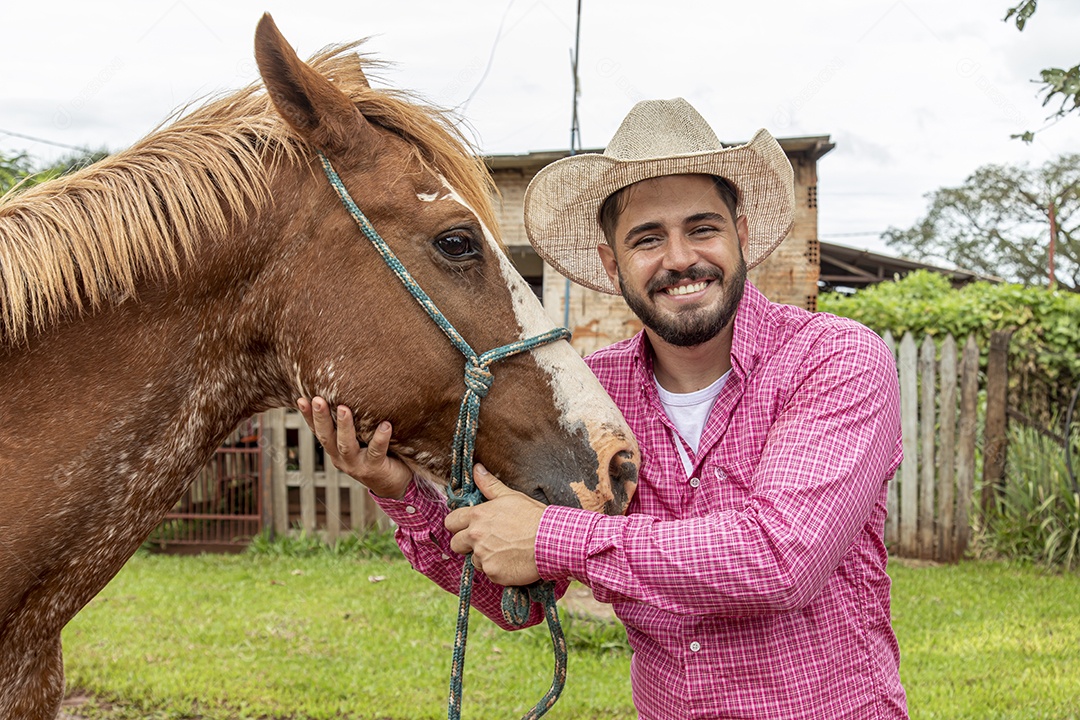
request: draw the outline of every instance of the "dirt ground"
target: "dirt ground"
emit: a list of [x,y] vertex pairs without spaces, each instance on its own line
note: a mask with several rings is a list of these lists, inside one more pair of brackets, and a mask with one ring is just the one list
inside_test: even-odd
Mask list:
[[595,600],[589,588],[577,582],[572,582],[566,593],[559,601],[560,611],[588,615],[605,620],[615,620],[615,615],[611,605]]
[[85,716],[79,714],[79,708],[91,699],[84,694],[75,694],[65,699],[57,720],[86,720]]

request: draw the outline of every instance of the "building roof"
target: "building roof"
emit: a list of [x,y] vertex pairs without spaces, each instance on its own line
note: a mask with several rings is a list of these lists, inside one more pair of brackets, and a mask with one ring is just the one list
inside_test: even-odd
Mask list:
[[1003,282],[1001,278],[961,269],[951,269],[922,262],[828,242],[820,242],[820,271],[819,284],[825,288],[846,287],[857,288],[893,279],[919,269],[924,269],[947,276],[955,288],[974,281]]
[[[840,287],[857,288],[903,276],[915,270],[924,269],[947,276],[956,288],[973,281],[1003,282],[1001,278],[961,269],[946,268],[927,263],[828,242],[820,242],[820,273],[819,284],[823,289]],[[527,176],[534,174],[547,165],[571,155],[567,149],[510,154],[496,154],[484,156],[485,162],[492,171],[517,171]],[[828,135],[776,138],[788,156],[801,156],[808,161],[815,162],[836,147]],[[583,149],[578,154],[603,152],[602,148]],[[727,146],[743,143],[723,143]]]
[[[571,153],[567,150],[549,150],[515,154],[496,154],[483,156],[490,170],[518,170],[535,173],[548,164],[569,156]],[[827,135],[784,138],[776,139],[788,155],[804,155],[808,160],[815,161],[833,149],[835,145]],[[581,150],[576,154],[593,153],[602,153],[604,148],[590,148]],[[743,144],[742,142],[725,143],[725,147]]]

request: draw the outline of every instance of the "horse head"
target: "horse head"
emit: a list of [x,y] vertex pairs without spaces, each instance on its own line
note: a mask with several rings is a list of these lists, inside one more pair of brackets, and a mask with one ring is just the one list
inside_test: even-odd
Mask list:
[[[256,59],[272,104],[301,142],[297,174],[277,173],[269,191],[290,210],[262,228],[274,245],[267,265],[248,291],[265,320],[265,341],[277,349],[281,371],[294,395],[317,396],[353,407],[359,439],[369,438],[380,419],[394,423],[393,451],[422,476],[445,481],[450,474],[452,437],[465,385],[463,356],[404,287],[354,223],[320,168],[319,152],[336,168],[346,189],[399,260],[464,340],[479,353],[551,330],[555,326],[527,284],[514,269],[497,236],[489,173],[438,115],[389,92],[371,89],[358,66],[352,70],[362,80],[345,88],[339,78],[325,76],[299,59],[268,15],[263,17],[256,32]],[[621,414],[569,343],[561,340],[503,360],[491,368],[495,379],[481,406],[474,455],[507,484],[542,501],[614,513],[623,512],[637,482],[638,448]]]

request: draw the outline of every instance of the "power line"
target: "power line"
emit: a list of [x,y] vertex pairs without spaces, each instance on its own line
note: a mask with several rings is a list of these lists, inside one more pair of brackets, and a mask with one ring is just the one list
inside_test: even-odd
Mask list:
[[507,5],[502,16],[495,38],[492,45],[487,64],[480,79],[464,101],[457,109],[462,115],[471,101],[485,81],[492,66],[496,51],[502,36],[505,22],[510,10],[516,0],[510,0]]
[[32,136],[0,128],[0,134],[6,135],[62,148],[83,152],[93,152],[89,148],[82,146],[75,146]]

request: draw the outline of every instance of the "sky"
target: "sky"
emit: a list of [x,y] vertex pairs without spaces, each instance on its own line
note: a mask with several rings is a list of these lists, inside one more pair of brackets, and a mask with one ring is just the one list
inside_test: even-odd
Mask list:
[[[893,254],[878,237],[889,227],[908,228],[926,212],[926,193],[961,183],[982,164],[1040,164],[1061,154],[1080,152],[1080,114],[1048,126],[1028,146],[1009,135],[1048,125],[1035,79],[1044,67],[1071,67],[1080,61],[1080,1],[1045,0],[1023,33],[1002,19],[1015,0],[738,0],[581,0],[578,109],[582,148],[603,148],[633,104],[643,99],[684,97],[700,111],[726,145],[745,142],[762,126],[778,137],[827,135],[837,147],[818,162],[819,237],[823,240]],[[26,152],[43,163],[71,152],[54,144],[118,151],[137,141],[180,109],[257,81],[252,38],[260,15],[268,11],[302,58],[328,45],[368,38],[363,50],[391,64],[372,83],[411,91],[433,104],[454,110],[482,153],[513,153],[569,149],[573,91],[571,66],[578,0],[418,0],[386,2],[204,0],[95,2],[6,0],[1,10],[5,54],[0,66],[0,154]]]

